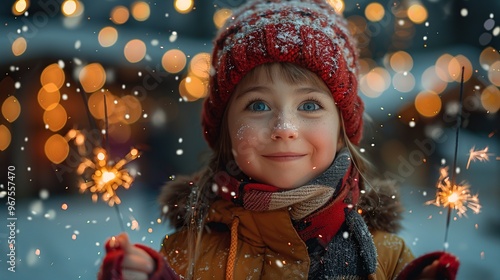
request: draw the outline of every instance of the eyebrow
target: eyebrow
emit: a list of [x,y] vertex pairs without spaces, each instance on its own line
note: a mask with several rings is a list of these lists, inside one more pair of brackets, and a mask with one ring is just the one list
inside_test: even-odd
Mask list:
[[[261,86],[257,85],[258,86],[252,86],[247,88],[242,91],[237,93],[234,99],[238,99],[250,92],[269,92],[272,90],[271,89],[265,86]],[[318,87],[304,86],[306,87],[301,87],[296,90],[295,92],[299,94],[301,93],[306,94],[314,92],[320,93],[329,96],[331,95],[330,90],[326,91]]]
[[331,95],[331,94],[328,88],[327,92],[319,87],[315,87],[307,86],[306,87],[302,87],[297,90],[298,93],[308,93],[315,92],[327,95]]
[[263,86],[253,86],[246,88],[242,91],[241,91],[236,94],[235,99],[238,99],[250,92],[268,92],[271,90],[267,87]]

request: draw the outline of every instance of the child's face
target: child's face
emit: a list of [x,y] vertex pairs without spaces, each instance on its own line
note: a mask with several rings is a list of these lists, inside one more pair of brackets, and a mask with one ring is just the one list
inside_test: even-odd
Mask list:
[[233,155],[238,166],[246,175],[259,182],[268,184],[285,189],[292,189],[303,185],[324,171],[331,165],[341,142],[339,137],[340,131],[339,113],[330,92],[324,83],[318,78],[295,84],[287,81],[276,67],[271,67],[272,81],[261,66],[255,74],[245,77],[238,86],[229,104],[228,113],[228,125]]

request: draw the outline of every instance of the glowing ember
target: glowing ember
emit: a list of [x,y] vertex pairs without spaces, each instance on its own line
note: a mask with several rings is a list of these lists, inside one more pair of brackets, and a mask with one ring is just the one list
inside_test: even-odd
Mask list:
[[109,172],[111,171],[104,170],[103,172],[102,170],[102,175],[100,180],[104,183],[107,183],[115,178],[116,178],[116,176],[114,172]]
[[493,154],[489,153],[487,153],[488,151],[488,147],[483,148],[485,149],[475,151],[475,147],[472,147],[469,152],[469,157],[466,169],[468,169],[471,161],[473,161],[473,162],[477,160],[481,162],[487,161],[489,160],[489,156]]
[[139,230],[140,228],[138,221],[134,218],[132,218],[131,224],[130,228],[132,229],[130,230]]
[[470,192],[470,186],[464,182],[460,185],[456,184],[452,184],[448,175],[448,168],[446,167],[440,169],[440,176],[438,180],[437,185],[438,190],[436,195],[436,199],[426,202],[426,205],[433,204],[439,207],[443,207],[445,208],[449,207],[456,210],[459,217],[463,216],[467,216],[466,214],[467,208],[471,209],[476,215],[480,212],[481,206],[479,203],[478,195],[472,195]]
[[455,203],[457,202],[459,198],[459,194],[458,194],[454,192],[453,193],[449,195],[448,200],[449,203]]
[[[114,166],[108,159],[106,151],[102,148],[98,148],[94,150],[95,157],[93,161],[85,157],[77,169],[78,174],[88,178],[80,181],[80,191],[84,192],[88,189],[92,194],[92,199],[95,203],[101,193],[102,199],[107,202],[111,206],[122,203],[120,199],[115,192],[120,186],[128,190],[134,179],[124,167],[129,162],[139,157],[139,153],[137,149],[133,148],[123,159],[120,159]],[[90,177],[88,174],[90,169]]]

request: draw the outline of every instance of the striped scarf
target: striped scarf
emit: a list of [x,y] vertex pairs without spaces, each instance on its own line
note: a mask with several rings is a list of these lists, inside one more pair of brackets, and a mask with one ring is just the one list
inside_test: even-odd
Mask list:
[[292,220],[300,236],[305,241],[311,238],[318,237],[326,243],[333,237],[345,220],[345,209],[351,210],[358,200],[357,170],[351,167],[351,160],[349,150],[345,148],[338,152],[331,166],[324,172],[303,186],[295,189],[285,190],[269,185],[253,182],[244,182],[228,176],[229,180],[225,182],[217,182],[219,194],[222,198],[232,201],[248,210],[255,211],[265,211],[285,208],[289,209]]
[[358,173],[356,169],[352,167],[350,154],[347,148],[343,148],[337,154],[331,166],[324,172],[303,186],[295,189],[286,190],[260,183],[242,181],[230,176],[219,176],[219,180],[215,182],[218,187],[218,194],[224,199],[232,201],[250,211],[266,211],[285,208],[289,209],[292,221],[297,232],[307,245],[311,261],[309,278],[313,279],[337,277],[344,279],[362,279],[366,276],[374,273],[377,265],[376,256],[376,250],[367,227],[362,217],[354,210],[359,198]]

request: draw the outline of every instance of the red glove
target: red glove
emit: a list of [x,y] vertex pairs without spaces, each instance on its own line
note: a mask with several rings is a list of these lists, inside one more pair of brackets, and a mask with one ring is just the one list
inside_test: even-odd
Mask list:
[[[111,240],[108,240],[105,246],[106,254],[98,274],[98,280],[123,280],[122,275],[122,265],[125,251],[118,245],[114,247],[110,245]],[[152,257],[155,263],[155,269],[149,276],[149,280],[175,280],[180,279],[179,277],[168,264],[162,255],[158,252],[146,246],[138,244],[133,245],[143,250]]]
[[436,261],[435,276],[433,277],[426,277],[426,279],[454,280],[456,279],[456,275],[460,264],[458,259],[453,255],[449,253],[441,251],[437,251],[439,252],[434,252],[423,255],[415,259],[407,265],[405,267],[398,275],[396,280],[406,280],[419,279],[424,269],[425,268],[431,265]]

